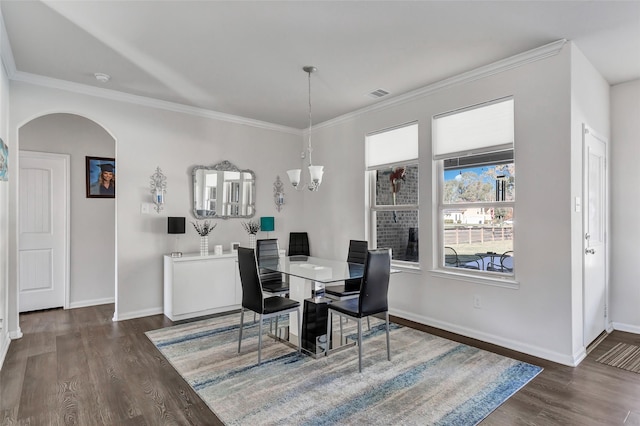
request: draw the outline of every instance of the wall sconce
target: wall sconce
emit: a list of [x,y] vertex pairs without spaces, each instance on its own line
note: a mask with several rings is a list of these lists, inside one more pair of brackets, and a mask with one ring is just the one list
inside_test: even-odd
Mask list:
[[155,173],[151,177],[150,185],[152,197],[156,212],[159,213],[163,209],[165,192],[166,192],[166,176],[164,175],[159,167],[157,167]]
[[276,206],[278,212],[280,212],[282,207],[285,203],[285,198],[284,185],[278,174],[275,182],[273,187],[274,198],[274,202]]
[[267,238],[269,238],[269,236],[268,232],[271,232],[275,230],[275,222],[274,217],[261,217],[260,220],[260,230],[264,232],[267,232]]
[[168,234],[176,234],[175,249],[171,254],[172,257],[182,257],[182,252],[179,251],[179,234],[185,234],[185,217],[168,217],[167,226],[168,224],[167,230]]

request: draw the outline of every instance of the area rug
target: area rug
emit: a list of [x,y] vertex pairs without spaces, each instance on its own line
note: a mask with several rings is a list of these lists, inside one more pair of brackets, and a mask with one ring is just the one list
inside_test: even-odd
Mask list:
[[257,324],[244,328],[241,354],[237,354],[238,344],[239,313],[147,332],[147,336],[222,421],[229,425],[330,425],[334,424],[375,425],[473,425],[478,423],[543,370],[542,368],[392,323],[391,338],[392,362],[387,361],[384,322],[376,320],[363,337],[363,373],[358,373],[357,347],[349,348],[318,359],[299,354],[292,348],[263,335],[262,365],[257,365]]
[[640,347],[624,343],[618,343],[611,349],[601,356],[596,361],[604,364],[619,368],[637,373],[640,373]]

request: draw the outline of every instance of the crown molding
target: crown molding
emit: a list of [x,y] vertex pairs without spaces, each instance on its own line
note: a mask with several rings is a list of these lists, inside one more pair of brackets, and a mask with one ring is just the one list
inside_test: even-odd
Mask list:
[[542,46],[472,70],[434,83],[361,109],[353,111],[335,118],[313,126],[314,130],[339,124],[353,119],[361,115],[374,111],[382,110],[428,96],[433,93],[450,87],[475,81],[540,60],[557,55],[568,41],[564,38]]
[[123,92],[81,84],[19,71],[16,71],[8,77],[12,80],[75,93],[121,102],[186,114],[264,129],[301,136],[303,131],[294,128],[219,112],[151,98],[147,97],[129,94]]

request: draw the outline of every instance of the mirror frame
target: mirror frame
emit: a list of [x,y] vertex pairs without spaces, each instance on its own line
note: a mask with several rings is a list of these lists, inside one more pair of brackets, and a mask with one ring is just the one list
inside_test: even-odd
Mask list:
[[[254,172],[249,169],[240,169],[236,166],[227,160],[225,160],[212,166],[208,166],[198,165],[193,167],[192,172],[192,179],[193,215],[198,219],[219,219],[242,218],[251,218],[255,216],[255,204],[256,188],[255,183],[256,177]],[[199,170],[209,170],[221,172],[230,171],[244,173],[249,173],[252,177],[250,186],[252,194],[251,198],[252,202],[246,205],[251,208],[252,214],[248,215],[222,215],[204,216],[197,213],[196,196],[196,175]]]

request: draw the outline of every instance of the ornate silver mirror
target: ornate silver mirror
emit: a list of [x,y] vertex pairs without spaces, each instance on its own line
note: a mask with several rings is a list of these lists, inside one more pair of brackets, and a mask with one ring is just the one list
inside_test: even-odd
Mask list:
[[226,160],[212,166],[194,166],[192,173],[193,185],[194,215],[197,219],[218,218],[226,219],[231,218],[249,218],[255,216],[255,173],[250,170],[241,170]]

